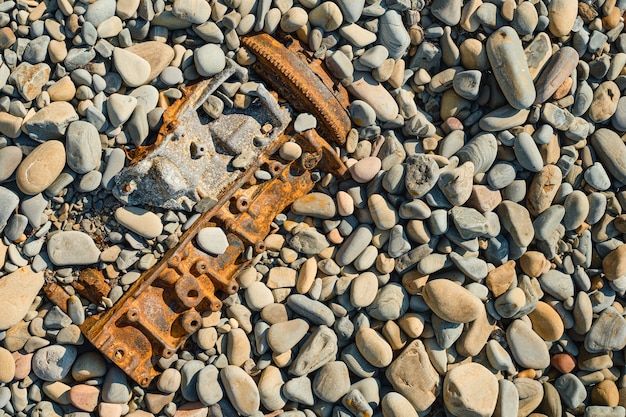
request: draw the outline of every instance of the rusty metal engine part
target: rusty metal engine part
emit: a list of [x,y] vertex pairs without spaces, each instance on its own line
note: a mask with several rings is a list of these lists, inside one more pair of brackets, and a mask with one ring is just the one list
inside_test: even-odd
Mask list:
[[[249,262],[244,254],[250,248],[257,252],[264,251],[263,241],[270,231],[272,220],[295,200],[311,191],[315,183],[311,172],[318,167],[341,177],[348,171],[331,145],[314,130],[298,133],[294,132],[288,107],[281,106],[262,85],[258,91],[259,99],[254,108],[241,114],[226,114],[211,122],[198,112],[204,100],[223,82],[234,74],[245,80],[246,72],[231,60],[224,72],[185,90],[183,98],[166,110],[162,127],[154,144],[138,151],[129,166],[119,176],[116,183],[116,197],[133,204],[155,204],[162,202],[165,207],[208,201],[201,217],[183,234],[178,245],[166,253],[154,267],[144,273],[112,308],[88,318],[79,328],[90,342],[144,388],[160,373],[156,367],[158,359],[171,357],[202,324],[202,312],[219,310],[222,305],[218,293],[232,294],[239,289],[235,277]],[[293,51],[271,44],[275,58],[263,65],[275,65],[272,71],[297,76],[299,82],[280,86],[293,101],[306,96],[312,113],[318,113],[323,106],[327,119],[319,119],[329,135],[339,143],[343,143],[350,126],[349,118],[332,119],[333,115],[348,114],[340,99],[329,100],[329,87],[307,67],[303,74],[296,74],[296,57]],[[194,238],[204,227],[221,227],[226,233],[229,246],[224,254],[208,255],[198,247]],[[99,271],[83,271],[73,287],[92,302],[98,303],[109,289]],[[301,157],[294,161],[281,161],[277,151],[288,140],[295,140],[303,150]],[[49,299],[62,308],[66,307],[69,296],[57,283],[49,283],[45,289]],[[253,176],[259,168],[269,172],[273,178],[262,183]],[[263,137],[260,129],[266,122],[272,124]],[[245,156],[234,168],[232,162]],[[204,155],[194,155],[201,147]],[[305,86],[306,93],[296,90]],[[167,177],[171,173],[179,178]]]
[[241,44],[252,52],[258,58],[253,67],[258,75],[274,88],[279,94],[299,112],[311,112],[320,121],[321,125],[318,129],[321,135],[338,144],[343,145],[351,126],[350,118],[347,109],[349,102],[348,94],[342,85],[333,80],[328,74],[321,60],[313,58],[311,52],[304,49],[300,43],[290,38],[286,40],[289,44],[289,49],[270,35],[264,33],[241,38]]

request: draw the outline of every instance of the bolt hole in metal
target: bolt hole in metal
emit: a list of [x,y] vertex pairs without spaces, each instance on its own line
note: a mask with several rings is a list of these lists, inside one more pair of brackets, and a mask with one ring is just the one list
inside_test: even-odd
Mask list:
[[119,348],[117,349],[116,349],[113,356],[116,361],[122,361],[125,355],[125,351],[123,349]]
[[205,273],[207,269],[207,264],[203,261],[199,261],[195,263],[195,269],[196,273],[201,274]]
[[196,331],[200,327],[201,321],[201,317],[199,313],[195,311],[190,311],[183,314],[181,322],[183,328],[186,332],[190,334]]
[[247,197],[243,196],[242,196],[238,198],[237,198],[235,203],[235,207],[238,212],[242,213],[246,211],[249,207],[249,201]]
[[128,310],[126,314],[127,319],[132,322],[135,322],[139,320],[139,312],[137,309],[133,308],[132,308]]

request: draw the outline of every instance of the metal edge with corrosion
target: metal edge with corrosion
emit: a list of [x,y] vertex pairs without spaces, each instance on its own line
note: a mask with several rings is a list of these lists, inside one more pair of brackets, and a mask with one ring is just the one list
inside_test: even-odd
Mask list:
[[332,79],[319,59],[304,58],[306,53],[298,41],[291,39],[287,41],[292,43],[288,48],[271,36],[265,33],[240,38],[241,44],[248,49],[257,57],[257,61],[252,65],[257,74],[269,84],[298,111],[310,111],[322,125],[317,128],[322,136],[340,145],[344,144],[351,126],[351,121],[347,109],[349,102],[348,94],[343,86]]

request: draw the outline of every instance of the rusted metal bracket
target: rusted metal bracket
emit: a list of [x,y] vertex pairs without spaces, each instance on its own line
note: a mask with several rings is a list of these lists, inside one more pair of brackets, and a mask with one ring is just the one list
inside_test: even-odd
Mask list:
[[[297,199],[311,191],[314,185],[312,170],[319,168],[343,177],[347,169],[331,145],[313,129],[299,134],[292,130],[290,109],[281,106],[262,84],[257,91],[259,100],[242,114],[230,113],[211,121],[198,110],[205,100],[225,81],[235,74],[243,81],[247,76],[247,71],[230,60],[227,69],[213,78],[186,89],[185,96],[166,110],[163,124],[154,144],[139,150],[129,165],[116,179],[115,195],[124,202],[185,209],[200,201],[206,209],[198,221],[184,233],[178,245],[166,253],[159,263],[142,275],[113,307],[99,314],[88,317],[80,327],[87,339],[140,385],[145,387],[161,372],[155,367],[160,358],[170,358],[202,324],[201,312],[218,310],[223,306],[218,294],[231,294],[239,290],[235,276],[248,264],[244,252],[251,247],[258,252],[265,250],[263,242],[275,217]],[[297,110],[311,112],[319,118],[321,134],[337,144],[343,144],[350,128],[347,93],[326,74],[320,63],[305,55],[295,40],[288,49],[267,34],[244,37],[241,42],[257,56],[256,72]],[[204,227],[221,227],[225,231],[229,245],[225,253],[215,256],[203,252],[196,243],[195,237]],[[109,289],[96,272],[84,272],[74,285],[76,290],[96,304]],[[295,140],[304,151],[296,161],[280,160],[277,150],[288,140]],[[62,308],[66,307],[68,295],[57,283],[51,283],[44,288],[49,298]],[[263,182],[257,181],[254,174],[260,169],[270,172],[272,179]],[[232,165],[237,157],[239,161],[237,168]],[[241,163],[243,153],[249,156]]]

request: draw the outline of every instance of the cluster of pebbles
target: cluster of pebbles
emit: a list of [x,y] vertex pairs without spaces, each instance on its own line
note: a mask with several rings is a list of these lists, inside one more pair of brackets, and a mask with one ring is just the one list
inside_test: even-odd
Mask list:
[[[0,2],[0,406],[0,416],[147,417],[268,416],[546,416],[626,416],[626,318],[626,144],[620,135],[626,131],[626,44],[623,17],[626,1],[516,0],[328,0],[9,0]],[[141,389],[83,340],[79,327],[87,315],[108,308],[172,246],[200,213],[121,206],[111,194],[114,179],[127,162],[126,150],[142,145],[158,129],[164,109],[181,95],[181,86],[221,72],[228,57],[247,67],[255,58],[240,46],[239,36],[257,31],[290,33],[306,44],[350,93],[353,128],[340,152],[351,174],[345,179],[320,172],[317,188],[276,218],[264,252],[237,278],[242,291],[225,299],[223,312],[204,314],[202,327],[183,350],[158,364],[163,372],[148,389]],[[39,292],[46,280],[55,280],[69,290],[81,267],[88,265],[101,268],[112,290],[99,306],[72,294],[65,314]],[[223,105],[243,108],[255,99],[255,84],[228,82],[207,108],[217,117]],[[226,250],[221,229],[206,229],[197,238],[198,245],[210,255]],[[279,154],[286,159],[298,157],[298,144],[288,142]],[[305,129],[311,118],[300,117]]]

